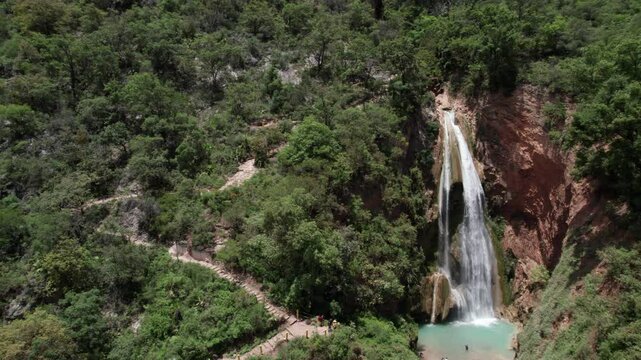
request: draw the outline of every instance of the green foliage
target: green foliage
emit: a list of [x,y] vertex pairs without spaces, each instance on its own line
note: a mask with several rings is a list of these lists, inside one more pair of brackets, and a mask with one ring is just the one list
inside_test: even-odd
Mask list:
[[151,273],[150,266],[156,254],[138,246],[130,244],[120,245],[111,244],[99,250],[98,255],[102,260],[99,265],[101,287],[104,291],[112,299],[126,303],[134,301],[140,294],[148,281],[148,277]]
[[114,94],[114,101],[121,104],[125,107],[128,127],[134,130],[139,129],[142,125],[142,121],[146,118],[153,115],[160,117],[164,117],[173,115],[183,109],[185,105],[184,98],[173,89],[163,84],[154,74],[148,73],[141,73],[130,76],[126,84]]
[[364,317],[357,320],[356,324],[348,325],[342,325],[328,337],[315,336],[310,339],[297,339],[279,352],[278,359],[306,360],[328,360],[359,359],[363,358],[370,359],[392,359],[396,358],[409,359],[418,359],[417,355],[408,347],[417,330],[402,324],[396,326],[390,322],[370,317]]
[[0,136],[11,145],[18,141],[34,136],[39,128],[41,120],[37,113],[32,110],[29,106],[12,104],[8,105],[0,105],[0,121],[3,123],[0,129]]
[[0,263],[0,270],[3,275],[0,279],[0,307],[6,309],[13,297],[22,287],[27,281],[28,265],[22,261],[4,261]]
[[86,355],[89,359],[96,359],[103,358],[105,350],[109,348],[110,338],[107,321],[103,316],[101,311],[104,299],[97,288],[89,291],[81,293],[76,293],[70,292],[66,294],[65,298],[60,301],[60,305],[63,309],[61,316],[67,327],[70,335],[78,345],[78,350]]
[[641,185],[641,164],[636,156],[631,155],[639,151],[641,140],[639,133],[639,114],[641,110],[641,83],[636,81],[630,82],[625,78],[614,76],[604,83],[604,89],[590,102],[583,105],[575,114],[571,127],[566,136],[566,144],[577,148],[577,170],[580,175],[593,177],[602,181],[603,187],[614,190],[616,194],[620,194],[636,209],[641,207],[641,194],[638,190]]
[[546,103],[543,108],[542,111],[545,118],[545,126],[548,131],[554,129],[558,128],[558,126],[563,125],[566,119],[566,109],[564,104],[560,102],[554,103]]
[[509,257],[503,247],[502,242],[504,236],[505,226],[505,219],[501,218],[486,218],[486,223],[490,230],[493,248],[497,264],[497,269],[500,279],[500,286],[503,304],[506,306],[511,304],[512,300],[512,281],[514,277],[514,259]]
[[[305,40],[305,46],[308,52],[312,54],[314,61],[316,75],[327,75],[326,66],[334,52],[334,46],[342,34],[340,24],[329,14],[323,12],[314,19],[310,33]],[[332,31],[327,31],[327,29],[332,29]]]
[[455,89],[460,89],[469,95],[478,94],[486,90],[511,89],[515,86],[518,72],[518,64],[522,50],[523,42],[520,22],[516,12],[504,3],[485,2],[478,6],[461,6],[453,9],[444,17],[425,16],[417,21],[414,36],[420,44],[436,55],[435,64],[429,64],[439,68],[442,73],[447,75]]
[[[631,249],[609,247],[600,255],[608,265],[608,280],[613,280],[619,288],[618,298],[614,306],[608,308],[606,300],[603,305],[606,309],[602,323],[593,322],[601,327],[598,351],[600,357],[607,359],[626,358],[635,358],[641,356],[641,339],[639,335],[641,312],[638,301],[641,297],[641,281],[638,276],[638,272],[641,271],[640,249],[638,245]],[[584,300],[588,312],[592,306],[587,295]]]
[[146,288],[144,296],[148,303],[137,335],[126,332],[117,338],[108,358],[117,358],[126,354],[130,358],[144,358],[149,357],[160,358],[173,357],[203,359],[208,358],[213,354],[221,355],[232,347],[241,344],[253,336],[265,334],[273,328],[274,323],[262,305],[251,295],[223,280],[214,277],[210,270],[196,265],[176,265],[167,256],[157,257],[152,266],[152,271],[156,274],[152,281]]
[[[251,345],[272,331],[275,324],[254,298],[200,268],[174,264],[158,251],[127,244],[128,225],[134,221],[152,243],[169,244],[191,238],[195,247],[211,247],[217,225],[230,223],[232,239],[221,258],[261,279],[274,300],[292,308],[347,317],[368,309],[390,315],[405,311],[426,265],[417,243],[428,201],[423,197],[430,175],[433,126],[419,111],[427,102],[425,85],[436,82],[424,73],[405,32],[412,19],[393,5],[387,6],[390,22],[378,22],[366,2],[186,0],[140,1],[49,1],[16,0],[0,6],[0,183],[0,269],[11,278],[0,281],[1,307],[13,302],[10,327],[22,311],[43,305],[60,317],[69,351],[58,358],[208,358]],[[368,354],[406,352],[408,340],[388,323],[364,320],[362,327],[385,335],[362,334],[363,344],[373,339]],[[215,192],[242,162],[253,158],[262,171],[246,188]],[[141,189],[145,197],[83,207],[89,201],[128,191]],[[273,166],[274,149],[283,145],[293,128],[290,140]],[[399,57],[390,56],[388,49],[405,50]]]
[[192,177],[201,171],[209,158],[208,150],[205,141],[204,135],[199,132],[193,132],[183,140],[183,142],[176,148],[176,159],[179,170],[185,174]]
[[537,359],[544,358],[543,354],[550,341],[548,338],[553,328],[553,322],[558,319],[571,310],[574,305],[574,299],[570,294],[570,290],[568,284],[570,277],[576,269],[577,263],[576,255],[574,253],[575,246],[570,246],[565,248],[558,263],[550,277],[541,297],[541,303],[531,316],[524,329],[518,338],[520,346],[520,354],[526,359]]
[[[641,283],[637,275],[641,268],[638,245],[631,248],[622,248],[608,247],[598,255],[607,267],[605,276],[591,274],[584,278],[582,290],[578,294],[571,290],[575,284],[571,281],[573,266],[567,262],[571,257],[572,248],[566,248],[560,262],[550,278],[550,283],[543,294],[541,307],[537,309],[519,337],[525,359],[545,358],[550,359],[581,358],[616,359],[633,359],[639,357],[641,351],[637,329],[639,325],[639,309],[638,302],[641,297]],[[548,336],[560,318],[568,318],[569,325],[557,330],[558,334],[552,338]],[[603,291],[603,285],[615,290],[610,294]]]
[[308,117],[304,121],[294,132],[291,137],[286,148],[279,154],[279,161],[286,166],[292,166],[302,164],[303,168],[315,161],[326,161],[331,162],[335,159],[340,149],[338,143],[329,128],[312,117]]
[[251,0],[245,7],[239,19],[240,24],[250,33],[263,41],[271,40],[279,36],[283,29],[283,24],[282,19],[279,14],[277,14],[266,0]]
[[151,190],[158,189],[162,189],[168,186],[171,181],[168,172],[170,165],[165,153],[159,145],[163,139],[156,137],[139,137],[132,141],[132,148],[133,154],[129,164],[130,170],[134,177],[139,180],[142,185],[147,189]]
[[291,34],[297,36],[303,36],[309,33],[311,29],[311,20],[313,19],[315,10],[313,4],[308,1],[302,1],[300,2],[288,2],[283,6],[282,15],[286,30]]
[[[239,45],[232,42],[225,33],[215,33],[211,34],[203,34],[195,39],[191,45],[191,51],[186,54],[191,57],[197,55],[201,65],[196,67],[201,69],[203,73],[202,77],[207,77],[206,83],[208,88],[215,94],[221,91],[224,84],[228,81],[230,76],[227,71],[228,66],[233,69],[242,68],[244,61],[243,55],[243,50]],[[188,62],[192,59],[184,59]]]
[[36,272],[41,276],[44,282],[44,295],[49,297],[58,298],[70,290],[82,290],[87,288],[92,282],[93,272],[95,264],[88,251],[74,240],[70,239],[63,239],[57,244],[55,249],[45,255],[35,263]]
[[207,223],[203,218],[204,207],[200,204],[194,204],[191,199],[185,199],[183,194],[177,193],[165,193],[159,200],[160,213],[154,220],[152,227],[152,231],[157,234],[164,243],[169,244],[175,241],[180,241],[190,234],[193,238],[193,242],[198,245],[207,243],[211,237],[211,224]]
[[56,31],[64,17],[66,10],[66,4],[60,0],[55,0],[44,2],[36,0],[19,0],[15,2],[13,10],[15,14],[17,23],[26,30],[36,31],[47,34],[50,34]]
[[40,360],[49,359],[75,359],[78,355],[75,344],[69,332],[65,327],[63,322],[55,316],[50,314],[43,310],[39,309],[27,315],[24,320],[17,320],[0,327],[0,357],[9,360],[34,359]]
[[53,81],[44,75],[36,74],[29,74],[25,75],[17,75],[6,81],[3,91],[4,92],[5,104],[15,103],[28,105],[35,110],[43,112],[52,112],[58,109],[60,93]]
[[530,275],[530,279],[532,283],[536,285],[541,287],[545,287],[550,278],[550,275],[547,269],[544,265],[538,265],[532,269]]
[[23,213],[19,206],[18,199],[14,197],[9,197],[4,199],[0,203],[0,257],[5,258],[9,258],[16,255],[20,255],[24,251],[25,243],[28,233],[27,224]]
[[[291,175],[283,178],[276,176],[261,178],[243,195],[241,215],[233,213],[234,218],[241,218],[240,224],[236,227],[242,232],[235,242],[229,242],[220,257],[252,272],[271,288],[272,294],[290,307],[310,311],[319,311],[346,316],[360,309],[369,309],[386,312],[397,307],[421,279],[422,253],[415,248],[416,228],[404,217],[392,222],[363,208],[363,202],[358,198],[352,198],[342,209],[326,192],[330,190],[314,178]],[[340,218],[334,218],[332,211],[344,211],[351,226],[335,227]],[[238,211],[237,207],[223,215],[231,222],[231,211]],[[278,196],[285,191],[290,195]]]

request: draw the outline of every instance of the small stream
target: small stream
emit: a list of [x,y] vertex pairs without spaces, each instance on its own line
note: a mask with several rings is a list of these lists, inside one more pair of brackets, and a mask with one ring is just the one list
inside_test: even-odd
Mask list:
[[[419,329],[418,344],[423,354],[422,359],[437,360],[444,358],[451,360],[510,360],[514,358],[514,351],[510,349],[512,339],[516,330],[512,324],[499,319],[491,318],[465,322],[458,321],[442,324],[430,324],[422,325]],[[464,349],[466,344],[469,350]]]

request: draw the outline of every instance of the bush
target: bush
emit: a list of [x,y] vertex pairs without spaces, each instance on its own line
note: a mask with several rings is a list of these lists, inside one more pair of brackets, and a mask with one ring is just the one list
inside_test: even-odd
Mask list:
[[293,133],[289,140],[288,145],[279,153],[278,158],[281,163],[286,166],[292,166],[302,164],[304,166],[316,162],[331,162],[335,159],[340,149],[339,145],[331,131],[327,126],[319,122],[314,117],[307,117],[304,121]]
[[308,340],[304,339],[297,339],[293,341],[278,354],[278,359],[303,360],[336,360],[365,358],[366,359],[418,359],[416,353],[408,346],[414,339],[417,329],[402,323],[396,326],[388,321],[367,316],[358,319],[355,324],[341,325],[329,337],[315,336]]
[[62,321],[55,316],[47,313],[45,310],[39,309],[27,315],[24,320],[16,320],[7,325],[0,326],[0,356],[2,359],[11,360],[34,359],[38,360],[51,359],[77,359],[79,355],[77,348],[69,332],[65,327]]
[[545,119],[544,127],[549,131],[553,129],[558,129],[558,127],[564,125],[566,118],[566,110],[565,105],[561,102],[554,102],[552,103],[546,103],[544,106],[542,111]]
[[529,275],[531,284],[542,288],[546,286],[548,281],[550,277],[549,271],[547,269],[544,265],[538,265],[532,269]]

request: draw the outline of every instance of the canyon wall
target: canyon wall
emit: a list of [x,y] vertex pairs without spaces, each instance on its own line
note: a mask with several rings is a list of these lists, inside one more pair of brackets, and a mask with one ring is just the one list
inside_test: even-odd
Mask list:
[[572,179],[573,155],[562,151],[550,138],[544,127],[543,105],[549,100],[542,92],[531,86],[518,87],[511,95],[494,94],[472,103],[444,92],[436,97],[437,109],[451,108],[456,111],[457,120],[465,130],[469,143],[473,146],[478,169],[483,181],[489,213],[504,219],[505,225],[501,241],[506,262],[513,262],[512,305],[503,309],[503,316],[519,322],[524,322],[537,304],[540,289],[533,285],[532,273],[539,268],[544,267],[551,271],[558,262],[568,230],[581,225],[599,209],[598,203],[589,183]]

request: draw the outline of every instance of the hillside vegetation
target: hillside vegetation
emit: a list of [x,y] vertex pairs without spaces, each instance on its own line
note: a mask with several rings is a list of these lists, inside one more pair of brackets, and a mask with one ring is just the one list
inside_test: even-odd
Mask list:
[[[447,87],[472,99],[491,92],[509,92],[522,83],[537,85],[559,100],[546,106],[549,135],[577,156],[575,176],[595,179],[614,207],[628,209],[620,229],[637,229],[641,198],[641,2],[634,0],[506,1],[161,0],[10,0],[0,3],[0,271],[0,300],[4,321],[0,329],[0,359],[151,358],[207,359],[251,346],[272,334],[278,325],[254,298],[205,269],[173,262],[164,249],[171,244],[191,242],[197,249],[209,249],[222,232],[229,238],[217,259],[260,280],[274,301],[293,311],[339,319],[346,325],[332,337],[295,340],[278,355],[284,359],[404,359],[416,356],[414,321],[420,321],[419,291],[421,279],[434,264],[437,225],[425,216],[436,195],[431,169],[438,130],[432,93]],[[537,339],[555,320],[537,312],[523,334],[523,352],[553,358],[637,358],[641,291],[636,280],[638,249],[627,243],[599,252],[607,267],[605,276],[587,278],[586,294],[576,298],[566,295],[569,254],[552,273],[541,308],[572,306],[576,319],[551,341]],[[261,171],[242,186],[218,190],[239,165],[252,158]],[[116,195],[133,196],[88,207],[91,201]],[[615,284],[617,297],[600,290],[602,283]],[[571,122],[563,103],[578,105]],[[151,246],[132,245],[129,239],[145,239]],[[590,343],[573,341],[590,333]]]

